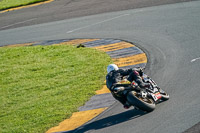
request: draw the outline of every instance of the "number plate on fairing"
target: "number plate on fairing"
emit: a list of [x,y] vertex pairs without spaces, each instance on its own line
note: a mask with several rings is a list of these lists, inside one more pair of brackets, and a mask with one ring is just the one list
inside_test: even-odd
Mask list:
[[161,96],[160,92],[158,92],[154,94],[152,92],[151,95],[153,97],[154,101],[160,100],[159,99],[163,96]]

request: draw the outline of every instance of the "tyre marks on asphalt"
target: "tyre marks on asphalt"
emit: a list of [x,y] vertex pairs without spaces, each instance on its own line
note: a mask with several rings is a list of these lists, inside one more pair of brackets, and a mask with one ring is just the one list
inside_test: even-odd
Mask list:
[[[114,63],[118,65],[120,68],[125,69],[129,68],[140,67],[144,68],[146,66],[147,60],[146,54],[140,49],[133,44],[129,42],[117,39],[61,39],[59,40],[53,40],[38,42],[22,44],[9,45],[9,47],[24,46],[50,45],[78,45],[82,44],[86,47],[97,49],[103,51],[109,55],[112,59]],[[65,120],[58,125],[58,126],[50,128],[47,132],[47,133],[56,132],[60,132],[73,130],[81,126],[85,123],[89,121],[97,116],[104,111],[116,101],[112,96],[108,88],[107,88],[105,84],[101,90],[96,91],[96,95],[92,97],[91,98],[88,102],[86,102],[84,106],[79,107],[79,112],[73,113],[71,117],[70,118]]]

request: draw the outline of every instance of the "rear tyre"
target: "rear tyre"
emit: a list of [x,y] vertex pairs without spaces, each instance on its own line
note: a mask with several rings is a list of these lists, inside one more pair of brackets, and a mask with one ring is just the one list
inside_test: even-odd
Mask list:
[[150,112],[154,110],[155,108],[155,104],[153,100],[149,98],[145,98],[138,96],[136,92],[132,91],[128,93],[127,98],[128,102],[132,104],[134,106],[135,106],[140,109],[144,111]]

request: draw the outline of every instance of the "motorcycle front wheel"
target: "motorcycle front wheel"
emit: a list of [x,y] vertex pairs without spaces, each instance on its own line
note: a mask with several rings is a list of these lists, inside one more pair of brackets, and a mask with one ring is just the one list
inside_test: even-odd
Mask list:
[[161,100],[164,101],[165,101],[169,99],[169,95],[163,90],[160,88],[159,89],[160,93],[162,97]]
[[155,104],[153,100],[149,98],[145,97],[147,98],[144,98],[138,95],[135,91],[132,91],[128,93],[127,98],[128,102],[132,104],[134,106],[140,109],[141,110],[149,112],[153,111],[155,108]]
[[161,93],[162,98],[160,99],[164,101],[165,101],[169,99],[169,95],[166,93]]

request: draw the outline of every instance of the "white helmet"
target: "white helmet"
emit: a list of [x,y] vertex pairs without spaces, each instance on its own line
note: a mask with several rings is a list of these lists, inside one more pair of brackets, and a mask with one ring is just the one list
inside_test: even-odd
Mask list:
[[114,64],[110,64],[109,66],[108,64],[107,71],[108,73],[114,70],[119,70],[118,66]]

